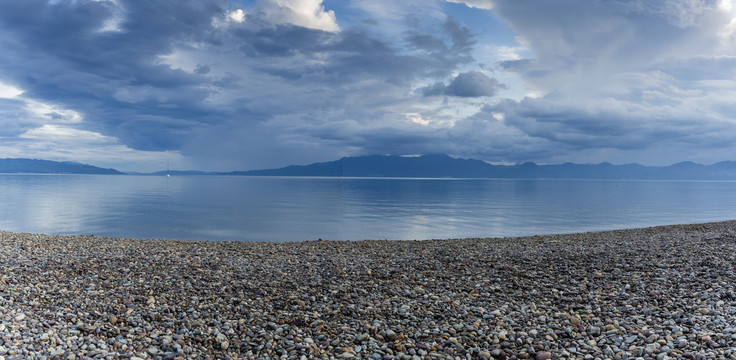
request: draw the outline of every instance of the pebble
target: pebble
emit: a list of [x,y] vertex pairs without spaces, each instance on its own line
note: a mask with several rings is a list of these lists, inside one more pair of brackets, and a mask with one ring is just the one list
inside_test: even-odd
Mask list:
[[154,356],[158,354],[159,350],[157,347],[152,347],[154,346],[147,348],[147,353],[151,355],[152,356]]
[[0,232],[0,360],[33,359],[311,359],[315,358],[368,359],[640,359],[736,359],[736,221],[605,232],[498,239],[462,239],[419,241],[314,241],[281,243],[215,242],[122,239],[91,236],[57,236]]

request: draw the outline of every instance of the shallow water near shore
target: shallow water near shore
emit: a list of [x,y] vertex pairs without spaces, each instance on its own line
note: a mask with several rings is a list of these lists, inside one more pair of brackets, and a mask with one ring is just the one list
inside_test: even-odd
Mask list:
[[292,241],[318,239],[360,240],[365,239],[416,239],[519,236],[553,233],[567,233],[725,220],[736,218],[736,182],[651,181],[519,180],[474,179],[395,179],[193,176],[30,175],[0,175],[0,229],[8,231],[59,234],[91,234],[117,237],[253,241]]

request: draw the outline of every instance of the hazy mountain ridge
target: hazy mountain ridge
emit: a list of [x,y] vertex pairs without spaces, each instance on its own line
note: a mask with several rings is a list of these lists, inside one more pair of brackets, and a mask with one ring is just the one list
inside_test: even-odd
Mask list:
[[[502,178],[525,179],[596,179],[669,180],[736,180],[736,161],[725,161],[709,165],[704,165],[686,161],[667,166],[647,166],[635,163],[620,165],[614,165],[606,162],[597,164],[581,164],[569,163],[550,165],[540,165],[530,162],[514,165],[493,165],[480,160],[455,158],[442,154],[432,154],[414,157],[378,155],[352,157],[346,157],[335,161],[315,163],[307,165],[293,165],[274,169],[222,172],[209,172],[193,170],[185,171],[175,170],[150,173],[129,173],[145,175],[229,175],[252,176],[301,176],[344,177],[406,177],[429,178]],[[17,159],[0,159],[0,173],[78,174],[125,174],[115,169],[109,169],[73,162],[61,162],[46,160],[15,158]]]
[[0,173],[27,173],[50,174],[123,174],[119,171],[114,169],[108,169],[75,162],[61,162],[46,160],[16,158],[5,158],[0,160]]
[[667,166],[647,166],[635,163],[620,165],[614,165],[606,162],[598,164],[580,164],[568,163],[552,165],[538,165],[532,162],[515,165],[494,165],[475,159],[460,159],[441,154],[435,154],[416,157],[386,156],[378,155],[355,157],[346,157],[338,160],[301,166],[294,165],[276,169],[241,171],[220,174],[255,176],[288,176],[375,177],[480,178],[551,179],[628,179],[651,180],[736,180],[736,161],[725,161],[710,165],[705,165],[688,162],[682,162]]

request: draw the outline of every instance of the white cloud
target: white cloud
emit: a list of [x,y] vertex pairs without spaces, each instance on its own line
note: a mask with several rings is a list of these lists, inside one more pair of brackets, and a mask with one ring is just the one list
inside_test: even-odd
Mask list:
[[[198,49],[189,47],[186,49],[176,49],[170,53],[158,55],[157,63],[169,66],[171,68],[177,70],[182,70],[188,72],[194,72],[198,63],[197,60]],[[121,97],[128,97],[127,93],[121,93]]]
[[55,105],[31,99],[23,99],[25,102],[27,111],[35,117],[44,121],[53,121],[56,123],[65,123],[69,124],[82,122],[83,118],[81,114],[76,111],[59,107]]
[[727,12],[732,12],[734,9],[732,0],[720,0],[718,4],[719,9],[720,9]]
[[484,58],[490,58],[497,61],[520,60],[524,58],[523,54],[529,54],[529,50],[523,46],[518,46],[494,45],[486,45],[482,47],[483,52],[482,53]]
[[419,113],[407,113],[403,115],[407,118],[407,120],[413,123],[425,126],[427,126],[430,124],[430,120],[429,120],[422,118],[421,114]]
[[[505,68],[522,75],[528,88],[544,93],[555,91],[578,94],[584,97],[622,95],[621,89],[627,93],[638,92],[628,81],[628,74],[645,73],[657,70],[668,72],[680,62],[699,56],[731,55],[733,49],[722,48],[718,33],[728,26],[730,19],[723,14],[715,3],[696,1],[681,2],[677,7],[668,7],[665,3],[637,1],[624,3],[574,2],[567,5],[570,9],[558,9],[565,4],[544,3],[540,6],[530,7],[508,1],[498,3],[494,10],[509,22],[519,38],[523,38],[532,55],[528,59]],[[691,69],[687,71],[687,77],[698,77],[705,69]],[[558,18],[548,17],[549,7],[555,7],[562,16]]]
[[34,158],[61,161],[76,161],[103,167],[111,167],[123,171],[155,171],[162,170],[169,161],[176,169],[186,164],[186,159],[177,151],[144,151],[132,149],[122,144],[115,138],[91,131],[78,129],[63,125],[46,124],[39,127],[28,130],[19,136],[12,138],[3,138],[0,142],[0,157],[7,158]]
[[109,7],[111,15],[109,18],[104,21],[102,27],[98,28],[98,32],[122,32],[121,24],[125,21],[125,11],[119,0],[94,0],[92,1],[103,3]]
[[237,9],[233,11],[232,11],[227,14],[227,19],[230,21],[236,22],[237,23],[241,23],[245,21],[246,16],[245,12],[241,9]]
[[419,13],[424,18],[428,17],[432,19],[444,19],[448,15],[443,12],[439,1],[415,0],[404,0],[400,1],[390,0],[357,0],[350,2],[352,6],[365,12],[370,16],[381,23],[382,28],[387,22],[404,21],[410,17],[416,17]]
[[0,158],[34,158],[61,161],[76,161],[104,167],[112,167],[124,171],[150,171],[161,170],[168,160],[173,164],[185,164],[185,158],[177,151],[167,151],[163,152],[135,150],[123,144],[116,138],[80,128],[85,125],[84,116],[77,111],[53,104],[22,96],[23,91],[12,86],[0,83],[0,98],[7,98],[16,104],[15,110],[8,108],[12,115],[0,117],[3,129],[0,139]]
[[663,6],[658,10],[674,25],[681,28],[691,27],[699,24],[701,20],[705,19],[708,15],[714,11],[712,4],[706,1],[700,0],[667,0],[663,2]]
[[0,98],[5,98],[10,99],[15,98],[23,93],[23,91],[15,87],[0,82]]
[[109,137],[93,132],[84,130],[80,130],[60,125],[47,124],[38,128],[30,129],[18,137],[23,139],[42,140],[58,143],[63,142],[83,142],[89,144],[111,142],[115,142],[114,138]]
[[494,8],[493,7],[493,1],[491,0],[447,0],[448,2],[455,3],[465,4],[466,6],[471,7],[489,10]]
[[[705,147],[722,156],[735,148],[728,139],[736,137],[736,124],[733,120],[733,83],[729,80],[736,71],[734,41],[723,41],[724,30],[732,28],[734,15],[729,1],[664,1],[592,2],[582,1],[529,3],[495,0],[493,11],[507,22],[528,51],[519,57],[498,47],[499,55],[508,59],[503,65],[504,72],[519,75],[528,91],[535,93],[536,97],[503,102],[474,117],[474,124],[485,124],[477,119],[487,117],[490,124],[502,117],[503,123],[519,130],[529,137],[517,136],[517,140],[537,145],[517,150],[532,155],[538,149],[537,161],[577,161],[586,160],[624,162],[636,161],[662,165],[686,159],[707,163],[733,158],[734,155],[718,158],[705,154]],[[560,16],[550,18],[551,7]]]
[[334,11],[330,10],[326,11],[321,0],[260,0],[254,9],[263,13],[268,21],[274,24],[290,24],[330,32],[336,32],[340,30]]

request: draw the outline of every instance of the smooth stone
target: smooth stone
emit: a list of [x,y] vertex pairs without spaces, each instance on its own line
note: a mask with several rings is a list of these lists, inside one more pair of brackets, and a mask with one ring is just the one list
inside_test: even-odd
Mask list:
[[588,326],[587,332],[589,335],[596,336],[600,335],[601,330],[600,327],[594,326],[590,326],[589,328]]

